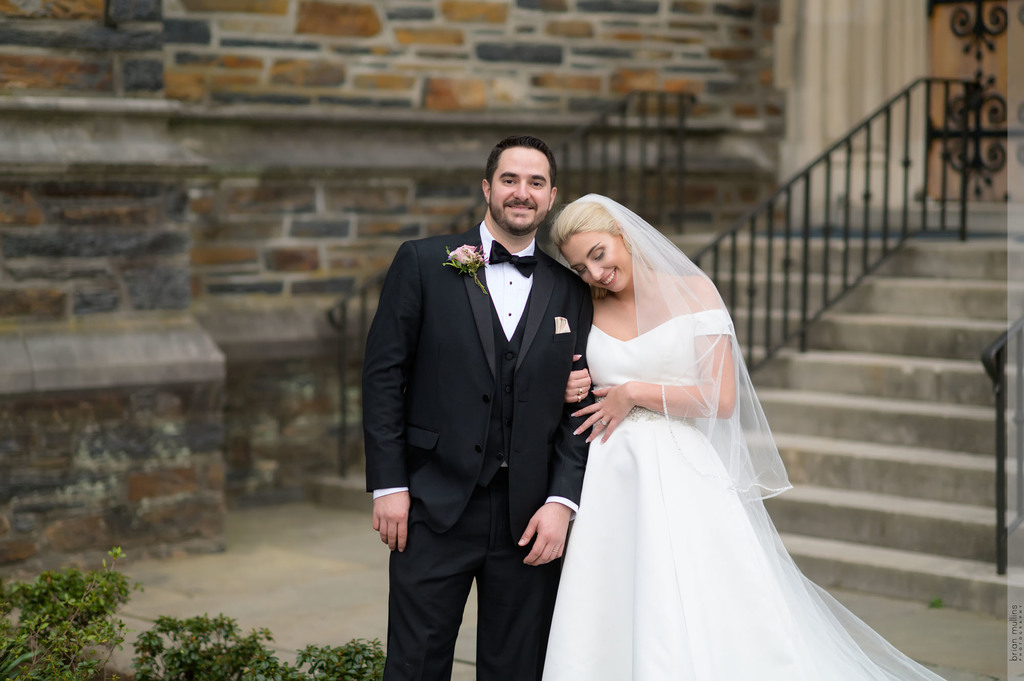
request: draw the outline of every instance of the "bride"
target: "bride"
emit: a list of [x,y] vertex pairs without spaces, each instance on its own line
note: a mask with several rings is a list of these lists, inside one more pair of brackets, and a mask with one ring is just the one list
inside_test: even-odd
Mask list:
[[847,681],[940,680],[938,676],[904,656],[800,572],[787,553],[764,508],[763,499],[788,490],[789,482],[738,348],[731,319],[711,281],[663,235],[626,208],[606,197],[590,194],[565,207],[553,225],[552,238],[570,268],[592,287],[595,313],[586,356],[597,402],[578,411],[591,446],[580,506],[566,552],[544,668],[544,681]]

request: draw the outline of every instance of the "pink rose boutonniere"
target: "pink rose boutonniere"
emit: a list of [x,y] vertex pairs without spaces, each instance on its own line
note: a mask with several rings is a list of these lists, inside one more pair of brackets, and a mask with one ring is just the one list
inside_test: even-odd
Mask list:
[[481,246],[472,246],[467,244],[459,247],[453,251],[446,248],[448,259],[442,265],[454,267],[462,273],[472,276],[474,281],[486,295],[487,291],[478,276],[478,271],[487,264]]

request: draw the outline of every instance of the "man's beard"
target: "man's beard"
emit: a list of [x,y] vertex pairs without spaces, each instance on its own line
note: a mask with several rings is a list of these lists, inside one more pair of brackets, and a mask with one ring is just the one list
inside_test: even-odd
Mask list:
[[503,210],[506,204],[498,205],[490,201],[488,209],[492,219],[497,226],[507,233],[514,236],[520,237],[529,235],[535,232],[543,222],[546,216],[546,212],[541,212],[536,204],[529,202],[524,202],[508,201],[507,206],[525,206],[535,211],[535,218],[532,222],[525,224],[511,222],[505,218]]

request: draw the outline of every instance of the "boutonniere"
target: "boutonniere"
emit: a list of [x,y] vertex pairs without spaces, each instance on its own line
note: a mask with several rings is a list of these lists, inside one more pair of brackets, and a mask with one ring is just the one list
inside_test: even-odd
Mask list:
[[472,246],[467,244],[459,247],[453,251],[447,248],[448,258],[442,266],[451,266],[463,273],[472,276],[474,281],[486,295],[487,291],[478,276],[478,271],[487,264],[484,256],[482,246]]

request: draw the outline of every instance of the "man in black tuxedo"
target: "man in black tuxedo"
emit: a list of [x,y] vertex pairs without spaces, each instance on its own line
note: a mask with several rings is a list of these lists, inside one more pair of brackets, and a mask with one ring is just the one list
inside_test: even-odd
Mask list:
[[[583,281],[536,248],[534,235],[555,201],[555,160],[544,141],[522,135],[504,139],[491,151],[482,185],[489,206],[483,223],[467,232],[406,242],[400,247],[388,273],[367,341],[363,382],[363,413],[368,491],[374,491],[373,526],[391,549],[389,620],[385,680],[450,680],[457,633],[474,578],[478,593],[477,676],[478,681],[527,681],[540,678],[568,524],[580,498],[587,448],[584,438],[572,434],[582,421],[571,416],[579,404],[565,404],[566,387],[575,354],[584,356],[593,313],[589,292]],[[489,263],[473,276],[446,264],[449,253],[464,245],[481,248]]]

